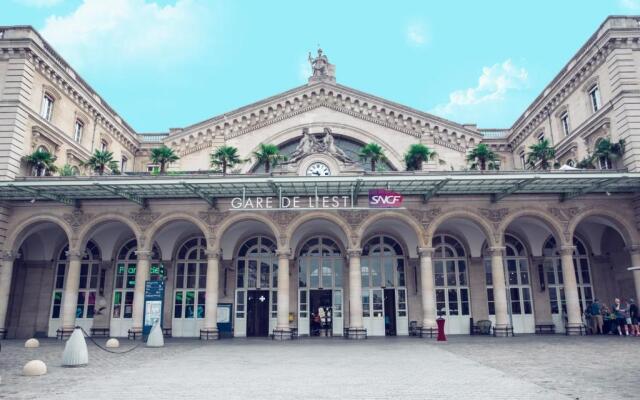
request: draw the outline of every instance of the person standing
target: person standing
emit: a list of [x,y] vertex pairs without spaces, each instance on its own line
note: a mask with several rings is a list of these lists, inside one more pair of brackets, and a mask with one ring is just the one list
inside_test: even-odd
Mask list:
[[630,324],[631,334],[634,336],[639,336],[640,334],[640,328],[638,324],[639,323],[638,318],[638,307],[635,303],[634,299],[630,297],[629,302],[629,311],[631,326]]
[[626,311],[619,298],[615,298],[612,306],[612,310],[615,315],[615,322],[618,335],[623,336],[625,331],[626,325],[625,311]]
[[589,308],[589,312],[591,316],[591,328],[593,334],[604,334],[603,328],[602,305],[596,297]]

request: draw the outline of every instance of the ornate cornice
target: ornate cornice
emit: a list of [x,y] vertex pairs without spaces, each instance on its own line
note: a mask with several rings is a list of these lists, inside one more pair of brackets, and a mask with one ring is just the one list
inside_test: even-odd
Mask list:
[[478,143],[482,138],[481,134],[450,121],[364,93],[340,85],[323,82],[312,85],[306,85],[228,113],[189,127],[167,137],[163,141],[175,148],[185,146],[179,152],[184,155],[215,145],[213,138],[221,135],[226,139],[234,138],[320,107],[324,107],[419,138],[425,135],[434,136],[438,144],[464,153],[470,143]]
[[616,48],[640,48],[636,35],[631,32],[625,32],[621,35],[613,36],[610,31],[595,40],[591,38],[578,53],[545,89],[532,104],[512,126],[512,133],[508,139],[512,148],[516,148],[533,132],[537,130],[538,126],[563,105],[565,100],[577,90],[581,90],[584,83],[592,77],[593,72],[605,62],[609,54]]
[[[64,94],[80,108],[82,112],[92,117],[94,121],[120,142],[128,151],[134,153],[139,146],[135,133],[117,114],[109,105],[105,103],[89,85],[43,40],[42,45],[33,39],[27,38],[21,38],[0,43],[0,53],[9,54],[12,58],[18,56],[30,61],[36,71],[40,72],[57,91]],[[123,126],[124,130],[117,125]]]

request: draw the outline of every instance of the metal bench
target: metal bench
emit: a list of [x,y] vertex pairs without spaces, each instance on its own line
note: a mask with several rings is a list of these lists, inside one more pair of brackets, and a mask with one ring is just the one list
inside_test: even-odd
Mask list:
[[583,324],[578,326],[566,326],[565,329],[565,335],[578,335],[583,336],[581,335],[586,335],[586,328]]
[[476,323],[477,324],[472,325],[472,334],[475,335],[491,335],[492,323],[490,320],[481,320]]
[[110,333],[110,329],[108,328],[91,328],[90,330],[92,338],[93,337],[109,337]]
[[535,327],[535,333],[538,334],[555,334],[555,325],[553,324],[536,324]]
[[498,336],[502,336],[506,337],[511,336],[515,336],[513,331],[513,327],[511,326],[507,326],[503,327],[493,327],[493,335],[494,337]]

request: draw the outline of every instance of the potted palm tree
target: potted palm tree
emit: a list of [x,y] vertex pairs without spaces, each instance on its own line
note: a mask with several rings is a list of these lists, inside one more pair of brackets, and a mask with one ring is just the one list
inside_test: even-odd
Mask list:
[[165,145],[157,148],[152,149],[150,157],[151,161],[157,164],[160,164],[160,174],[164,174],[166,171],[166,165],[172,162],[177,161],[180,157],[175,154],[174,150],[170,148]]
[[618,142],[612,143],[609,138],[604,138],[599,140],[595,147],[593,155],[594,159],[599,161],[601,168],[607,169],[611,168],[616,161],[621,158],[624,153],[625,149],[625,143],[624,139],[619,140]]
[[467,156],[467,161],[471,163],[470,167],[473,171],[478,169],[482,171],[488,169],[492,169],[496,170],[499,168],[498,161],[498,157],[495,152],[493,152],[487,144],[479,143]]
[[543,140],[530,146],[529,147],[529,152],[527,155],[527,162],[532,168],[536,168],[536,165],[539,164],[539,168],[543,170],[549,169],[551,165],[551,162],[555,156],[555,149],[549,145],[547,138]]
[[113,153],[106,150],[103,151],[96,149],[91,157],[86,161],[81,164],[87,166],[92,170],[102,176],[108,167],[114,174],[119,174],[118,166],[117,161],[113,160]]
[[423,162],[432,160],[437,156],[436,152],[428,147],[422,144],[412,144],[409,149],[404,158],[406,166],[407,171],[418,171],[422,170],[422,166]]
[[42,149],[38,149],[27,156],[23,157],[23,161],[25,161],[28,165],[32,166],[36,176],[42,176],[49,175],[57,170],[57,168],[54,164],[57,158],[57,157],[53,155],[47,151]]
[[232,167],[242,162],[238,154],[238,150],[236,147],[224,145],[214,151],[211,155],[210,161],[212,166],[220,170],[224,174],[226,174],[227,168]]
[[268,144],[260,143],[258,151],[253,153],[256,158],[258,163],[264,163],[266,173],[269,173],[271,168],[276,166],[282,161],[286,161],[287,157],[281,154],[278,147],[273,144]]
[[379,162],[383,162],[387,160],[384,150],[381,146],[376,143],[371,142],[367,144],[361,148],[359,155],[361,160],[370,162],[371,169],[372,173],[376,171],[376,164]]
[[76,171],[70,164],[66,164],[61,168],[59,170],[59,175],[62,176],[72,176],[76,175]]

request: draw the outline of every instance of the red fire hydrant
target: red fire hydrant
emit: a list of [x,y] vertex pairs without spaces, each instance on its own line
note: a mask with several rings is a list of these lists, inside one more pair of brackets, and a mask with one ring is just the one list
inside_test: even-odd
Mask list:
[[438,329],[437,341],[447,341],[444,328],[445,328],[445,320],[442,316],[438,317],[436,321]]

